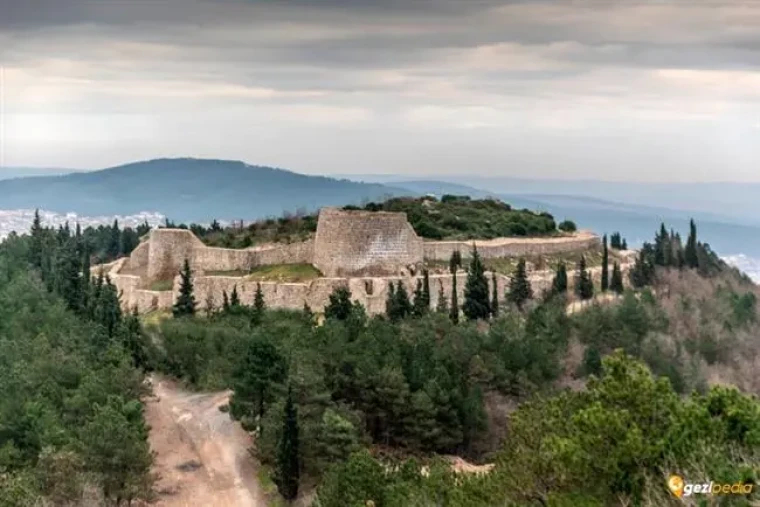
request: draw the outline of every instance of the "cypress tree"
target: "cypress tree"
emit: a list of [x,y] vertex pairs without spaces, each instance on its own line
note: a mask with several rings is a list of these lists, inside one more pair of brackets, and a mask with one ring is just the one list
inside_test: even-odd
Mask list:
[[557,294],[562,294],[567,292],[568,286],[568,280],[566,264],[564,262],[560,262],[557,266],[556,270],[555,275],[552,282],[552,293]]
[[628,250],[628,248],[627,243],[625,239],[622,239],[621,248],[621,250]]
[[520,258],[515,271],[510,278],[510,285],[507,299],[521,309],[526,301],[533,298],[533,291],[527,276],[526,263],[524,258]]
[[450,319],[454,324],[458,324],[459,320],[459,308],[457,290],[457,278],[455,270],[452,275],[452,287],[451,304],[449,309],[449,313]]
[[467,275],[464,297],[463,311],[469,320],[486,319],[490,316],[490,298],[489,289],[484,267],[479,254],[475,246],[473,245],[471,258]]
[[211,291],[208,291],[207,294],[205,302],[205,309],[207,318],[211,318],[214,314],[214,300],[213,295]]
[[276,466],[276,478],[279,491],[286,500],[294,500],[298,494],[300,478],[300,457],[299,426],[297,416],[297,410],[293,400],[292,388],[289,387],[283,414],[283,430],[278,444]]
[[699,264],[697,248],[697,232],[695,223],[692,218],[690,221],[690,231],[684,251],[684,258],[686,266],[690,268],[697,268]]
[[112,227],[110,232],[111,232],[107,250],[108,255],[111,260],[118,258],[121,252],[121,235],[119,227],[118,220],[114,220]]
[[425,309],[425,312],[429,311],[430,307],[431,299],[430,284],[429,277],[429,273],[427,269],[424,269],[423,272],[423,288],[422,286],[423,305]]
[[32,266],[38,269],[43,269],[44,242],[44,236],[45,232],[41,224],[41,220],[38,209],[36,209],[30,233],[31,237],[31,243],[29,253],[30,262]]
[[240,300],[239,295],[237,289],[237,285],[234,285],[230,297],[229,306],[233,309],[238,308],[240,305]]
[[229,298],[227,294],[226,290],[223,290],[223,296],[222,311],[224,314],[228,314],[230,310],[230,305]]
[[257,287],[254,296],[253,308],[252,317],[252,323],[255,325],[259,324],[262,320],[266,309],[264,298],[260,283],[257,283]]
[[491,309],[491,313],[494,318],[498,316],[499,312],[499,308],[498,287],[496,273],[492,271],[492,292]]
[[436,307],[436,312],[442,314],[448,314],[448,302],[444,290],[443,285],[441,280],[439,280],[439,284],[438,299]]
[[576,279],[575,291],[578,297],[582,300],[592,299],[594,290],[592,280],[589,272],[586,267],[585,257],[581,256],[578,266],[577,278]]
[[395,292],[395,285],[393,281],[389,281],[388,288],[386,299],[386,315],[388,319],[392,321],[396,321],[398,313],[397,306],[397,302]]
[[624,290],[622,272],[619,263],[615,262],[613,265],[613,269],[609,289],[619,294],[622,294]]
[[415,317],[420,317],[426,313],[429,307],[429,301],[426,306],[426,304],[422,280],[418,278],[416,285],[414,293],[413,304],[413,308],[412,312]]
[[404,285],[401,281],[398,281],[395,293],[395,298],[396,302],[395,307],[398,312],[396,318],[401,319],[405,318],[411,314],[413,310],[412,302],[411,304],[408,293]]
[[192,273],[188,259],[185,259],[183,268],[180,274],[181,280],[179,291],[179,294],[173,308],[173,313],[174,317],[191,316],[195,315],[196,303],[193,290]]
[[601,283],[601,288],[602,292],[607,291],[609,286],[609,255],[607,241],[607,237],[605,234],[603,237],[603,255],[602,260]]

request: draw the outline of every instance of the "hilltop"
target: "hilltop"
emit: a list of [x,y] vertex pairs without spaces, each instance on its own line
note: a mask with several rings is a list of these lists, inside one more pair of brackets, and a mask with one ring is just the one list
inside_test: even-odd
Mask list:
[[0,209],[30,209],[41,208],[56,212],[72,212],[89,215],[133,214],[148,210],[182,221],[211,221],[208,210],[214,210],[219,219],[249,219],[280,215],[284,212],[300,209],[309,212],[323,206],[359,203],[392,195],[410,195],[409,191],[372,183],[360,183],[324,177],[304,175],[276,168],[249,165],[239,161],[196,159],[160,159],[134,163],[96,171],[53,176],[41,176],[0,181]]

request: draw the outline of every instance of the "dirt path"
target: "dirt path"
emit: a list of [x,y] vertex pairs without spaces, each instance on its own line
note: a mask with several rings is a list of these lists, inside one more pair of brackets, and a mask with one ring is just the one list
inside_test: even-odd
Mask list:
[[156,375],[153,379],[154,397],[146,402],[146,419],[151,428],[150,437],[151,448],[157,453],[154,470],[160,476],[156,486],[158,501],[154,505],[164,507],[266,507],[266,501],[256,479],[256,465],[248,451],[252,443],[249,435],[225,413],[220,411],[219,407],[228,403],[230,392],[206,393],[192,393],[181,388],[174,382]]

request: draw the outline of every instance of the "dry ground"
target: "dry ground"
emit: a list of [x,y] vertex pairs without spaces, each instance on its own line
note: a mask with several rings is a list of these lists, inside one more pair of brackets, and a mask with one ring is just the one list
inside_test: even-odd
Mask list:
[[231,393],[227,391],[216,393],[194,393],[184,390],[174,382],[156,375],[152,380],[155,396],[146,403],[146,419],[151,428],[150,437],[151,448],[157,453],[154,471],[160,476],[155,488],[159,499],[154,505],[161,507],[265,507],[267,502],[256,479],[257,465],[248,452],[252,444],[250,436],[219,407],[227,404]]

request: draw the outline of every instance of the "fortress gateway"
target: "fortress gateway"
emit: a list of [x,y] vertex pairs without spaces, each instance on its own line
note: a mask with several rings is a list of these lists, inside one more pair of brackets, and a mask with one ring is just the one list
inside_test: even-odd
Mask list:
[[[295,243],[278,243],[244,249],[209,248],[191,232],[183,229],[156,229],[127,257],[94,269],[108,274],[119,291],[124,309],[136,308],[140,313],[170,309],[179,288],[179,273],[186,258],[194,273],[195,296],[202,311],[209,300],[216,306],[221,306],[224,290],[229,294],[236,287],[244,304],[251,304],[258,281],[244,274],[260,266],[290,264],[311,264],[322,273],[322,277],[299,283],[260,282],[267,305],[274,308],[302,309],[305,303],[316,311],[321,311],[333,290],[340,286],[348,286],[354,299],[362,303],[370,314],[384,312],[388,283],[402,280],[411,294],[424,265],[430,265],[431,305],[436,305],[440,286],[447,298],[451,296],[452,275],[443,267],[454,251],[460,251],[464,260],[469,257],[474,243],[483,259],[548,256],[587,251],[601,246],[599,237],[587,232],[544,238],[507,238],[467,241],[427,241],[418,236],[403,213],[358,211],[347,211],[324,207],[319,214],[316,234],[313,239]],[[530,278],[537,293],[550,285],[552,271],[532,271]],[[497,274],[498,293],[503,294],[508,285],[508,277]],[[161,281],[172,281],[172,290],[149,290]],[[464,290],[464,273],[459,273],[458,291]]]

